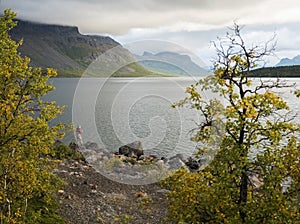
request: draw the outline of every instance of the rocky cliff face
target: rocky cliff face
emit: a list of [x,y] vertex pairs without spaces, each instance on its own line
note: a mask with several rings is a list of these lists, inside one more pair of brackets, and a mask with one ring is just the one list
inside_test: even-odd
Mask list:
[[[118,46],[118,50],[122,55],[123,57],[130,58],[134,58],[127,49],[122,48],[118,42],[107,36],[84,35],[79,33],[78,27],[42,24],[18,20],[18,26],[11,31],[11,35],[14,40],[18,41],[22,39],[24,40],[23,44],[19,49],[22,55],[30,57],[32,66],[38,66],[44,68],[50,67],[58,70],[60,76],[80,76],[87,67],[100,55],[112,48]],[[115,60],[115,55],[106,54],[106,60],[109,61]]]

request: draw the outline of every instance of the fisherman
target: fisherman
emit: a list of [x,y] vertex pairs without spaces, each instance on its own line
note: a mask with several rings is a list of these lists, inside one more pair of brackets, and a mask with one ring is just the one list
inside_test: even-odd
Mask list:
[[83,144],[81,133],[82,135],[83,131],[83,130],[80,125],[78,125],[75,132],[76,132],[76,136],[77,144],[80,146],[84,145]]

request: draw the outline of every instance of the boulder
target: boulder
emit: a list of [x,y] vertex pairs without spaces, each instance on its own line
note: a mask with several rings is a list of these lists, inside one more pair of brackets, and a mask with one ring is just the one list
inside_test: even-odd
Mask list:
[[191,171],[195,171],[199,170],[200,166],[199,162],[193,158],[191,157],[189,157],[185,163],[185,164],[190,170]]
[[182,159],[176,156],[174,156],[172,157],[166,161],[166,164],[169,169],[174,170],[180,169],[180,168],[185,166],[185,163],[181,160]]
[[119,154],[129,157],[137,157],[137,159],[141,158],[139,157],[145,154],[144,153],[142,146],[142,143],[140,141],[136,141],[131,143],[120,147],[119,150]]

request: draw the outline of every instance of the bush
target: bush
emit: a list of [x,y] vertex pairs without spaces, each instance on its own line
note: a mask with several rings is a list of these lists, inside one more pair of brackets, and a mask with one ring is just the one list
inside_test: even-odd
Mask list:
[[53,158],[58,159],[70,159],[80,161],[85,161],[85,159],[82,153],[76,149],[71,149],[70,147],[63,143],[60,143],[55,146],[55,148]]

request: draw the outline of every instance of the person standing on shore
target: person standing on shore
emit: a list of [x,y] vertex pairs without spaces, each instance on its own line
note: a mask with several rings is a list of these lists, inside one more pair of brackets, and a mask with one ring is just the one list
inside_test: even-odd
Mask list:
[[81,146],[83,145],[83,142],[81,134],[83,133],[83,130],[80,125],[78,125],[75,132],[76,134],[76,140],[78,145]]

